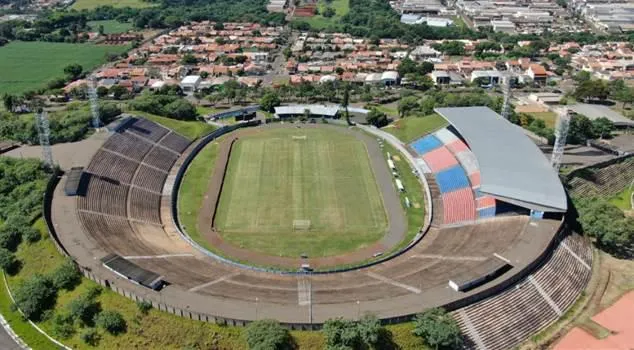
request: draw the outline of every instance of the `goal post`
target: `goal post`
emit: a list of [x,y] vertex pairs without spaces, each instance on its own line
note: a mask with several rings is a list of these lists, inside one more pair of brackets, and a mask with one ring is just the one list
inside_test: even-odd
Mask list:
[[293,220],[293,231],[306,231],[310,230],[311,221],[310,220],[296,219],[297,220]]

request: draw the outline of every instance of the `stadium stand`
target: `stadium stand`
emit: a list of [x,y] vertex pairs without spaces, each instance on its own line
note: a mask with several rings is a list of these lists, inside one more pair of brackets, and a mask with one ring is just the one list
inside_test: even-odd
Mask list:
[[564,238],[542,266],[518,284],[507,289],[500,294],[464,308],[453,313],[467,339],[466,349],[507,349],[514,348],[531,335],[541,330],[556,320],[572,305],[591,277],[592,247],[583,242],[581,237],[574,234]]
[[436,178],[439,187],[442,193],[446,193],[458,190],[464,188],[471,188],[467,177],[463,169],[459,166],[455,166],[436,173]]
[[423,159],[427,164],[430,169],[434,172],[438,172],[458,164],[456,158],[452,156],[450,151],[445,147],[441,146],[424,154]]
[[570,174],[568,183],[571,193],[575,196],[581,196],[590,197],[595,196],[604,198],[608,198],[615,195],[631,184],[634,178],[634,155],[630,155],[610,164],[601,166],[601,165],[591,167],[577,170]]
[[439,139],[432,135],[428,135],[411,143],[410,146],[415,150],[417,154],[421,156],[430,151],[442,145],[442,143]]
[[[80,221],[92,237],[106,246],[112,247],[114,241],[110,239],[117,236],[122,240],[132,235],[140,225],[161,225],[160,210],[162,188],[170,168],[178,156],[177,150],[181,150],[189,144],[188,140],[148,120],[133,118],[128,118],[117,127],[116,131],[93,157],[84,174],[87,183],[84,196],[79,196],[77,200]],[[138,242],[138,246],[125,247],[131,251],[153,251],[148,245]],[[121,246],[116,251],[121,253]]]
[[475,208],[472,189],[465,187],[464,188],[442,194],[443,212],[443,222],[447,224],[450,223],[457,223],[475,220]]

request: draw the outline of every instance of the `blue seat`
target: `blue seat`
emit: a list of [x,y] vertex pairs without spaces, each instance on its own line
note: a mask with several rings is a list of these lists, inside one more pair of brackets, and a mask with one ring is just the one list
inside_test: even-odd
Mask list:
[[410,145],[420,156],[442,145],[442,143],[439,139],[432,135],[428,135],[411,143]]
[[466,174],[462,168],[459,165],[439,172],[435,174],[436,180],[441,192],[444,193],[451,192],[462,188],[469,187],[470,185],[468,178]]
[[496,212],[496,208],[494,207],[490,207],[486,208],[483,208],[478,210],[478,217],[481,218],[486,218],[495,217]]

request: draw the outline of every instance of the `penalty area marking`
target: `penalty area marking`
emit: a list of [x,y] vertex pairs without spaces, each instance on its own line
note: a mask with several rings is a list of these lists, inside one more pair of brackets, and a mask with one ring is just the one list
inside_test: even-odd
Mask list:
[[232,278],[240,274],[240,272],[236,272],[229,274],[221,277],[217,279],[197,286],[193,287],[188,290],[190,292],[194,292],[207,287],[224,281]]
[[182,253],[178,254],[168,254],[156,255],[136,256],[124,256],[122,257],[129,260],[140,259],[158,259],[162,258],[179,257],[193,257],[194,255],[190,253]]
[[377,274],[372,272],[367,272],[368,276],[388,284],[405,289],[411,292],[416,294],[420,294],[421,290],[419,289],[406,284],[400,283],[391,279]]

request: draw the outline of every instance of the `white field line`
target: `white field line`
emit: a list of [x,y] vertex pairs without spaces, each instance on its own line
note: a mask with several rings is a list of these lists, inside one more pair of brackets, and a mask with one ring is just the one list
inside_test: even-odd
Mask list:
[[368,276],[376,279],[385,283],[391,284],[391,285],[405,289],[411,292],[416,294],[420,294],[421,290],[419,289],[406,284],[400,283],[389,278],[376,274],[372,272],[367,272]]
[[190,292],[194,292],[207,287],[232,278],[240,274],[240,272],[233,272],[235,273],[228,274],[217,279],[197,286],[193,287],[188,290]]
[[194,255],[190,253],[177,253],[175,254],[168,254],[156,255],[136,256],[124,256],[123,258],[131,260],[138,259],[157,259],[175,257],[193,257]]

